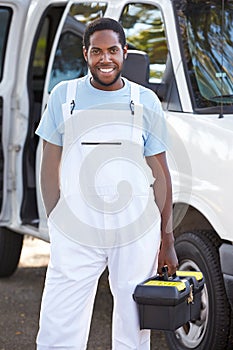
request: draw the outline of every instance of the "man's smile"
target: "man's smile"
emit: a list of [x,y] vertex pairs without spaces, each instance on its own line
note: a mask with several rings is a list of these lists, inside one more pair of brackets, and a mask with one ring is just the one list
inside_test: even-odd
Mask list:
[[113,67],[106,68],[102,67],[99,67],[98,70],[99,70],[103,73],[110,73],[114,71],[116,69]]

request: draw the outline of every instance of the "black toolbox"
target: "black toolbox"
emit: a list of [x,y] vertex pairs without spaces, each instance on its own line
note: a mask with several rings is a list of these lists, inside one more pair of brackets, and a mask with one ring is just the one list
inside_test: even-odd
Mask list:
[[204,279],[201,272],[181,271],[177,271],[176,276],[169,277],[165,276],[155,276],[144,281],[136,286],[133,297],[138,306],[140,323],[140,329],[151,329],[173,331],[180,327],[189,321],[193,321],[199,318],[201,306],[201,291],[204,286]]

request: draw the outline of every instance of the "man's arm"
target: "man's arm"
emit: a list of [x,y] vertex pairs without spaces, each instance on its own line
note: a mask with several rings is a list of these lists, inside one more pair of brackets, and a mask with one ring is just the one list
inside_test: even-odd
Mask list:
[[153,176],[155,179],[153,186],[155,200],[157,204],[161,214],[161,244],[158,262],[158,272],[161,273],[162,271],[162,267],[166,265],[168,266],[168,272],[170,276],[175,273],[178,265],[178,261],[174,247],[173,224],[172,215],[172,188],[170,174],[167,163],[166,158],[166,152],[161,153],[153,156],[146,157],[147,164],[148,164],[152,171]]
[[59,171],[62,151],[62,147],[55,145],[45,141],[43,141],[43,152],[41,168],[41,187],[42,195],[46,211],[47,217],[56,205],[60,196],[59,175]]

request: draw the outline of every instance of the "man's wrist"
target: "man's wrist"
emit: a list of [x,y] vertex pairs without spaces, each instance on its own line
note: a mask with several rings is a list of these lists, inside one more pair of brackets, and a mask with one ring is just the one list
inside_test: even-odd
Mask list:
[[174,244],[175,239],[174,238],[173,232],[168,232],[170,233],[162,233],[161,238],[161,243],[164,244]]

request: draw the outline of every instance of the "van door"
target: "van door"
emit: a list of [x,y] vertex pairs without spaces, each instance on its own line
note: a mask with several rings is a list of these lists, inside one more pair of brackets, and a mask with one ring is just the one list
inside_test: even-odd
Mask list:
[[22,179],[23,188],[22,193],[22,199],[20,205],[20,220],[23,225],[29,225],[36,228],[38,225],[38,212],[36,190],[36,174],[35,167],[36,151],[39,139],[35,134],[35,130],[39,122],[42,109],[42,102],[46,72],[52,47],[58,26],[65,8],[65,4],[53,4],[47,5],[39,16],[35,33],[33,35],[31,46],[28,55],[28,65],[21,68],[24,69],[24,74],[27,78],[24,85],[26,89],[24,96],[25,100],[21,102],[22,105],[27,103],[28,107],[28,118],[26,134],[23,146],[22,159],[23,168]]
[[23,34],[23,30],[29,4],[29,0],[19,0],[16,2],[1,2],[0,7],[0,277],[5,277],[11,275],[15,270],[18,264],[22,247],[23,237],[7,228],[12,222],[14,207],[14,200],[16,185],[15,176],[16,178],[15,159],[21,148],[14,139],[15,114],[17,109],[18,102],[15,90],[19,62],[18,57],[21,46]]
[[11,199],[15,184],[14,177],[13,158],[18,149],[17,150],[17,145],[13,145],[11,141],[12,135],[12,123],[14,111],[17,103],[14,93],[15,82],[17,71],[17,58],[22,37],[22,25],[27,12],[28,2],[30,1],[25,1],[24,6],[14,7],[9,3],[1,2],[0,7],[0,226],[4,226],[10,222],[11,218],[12,206]]

